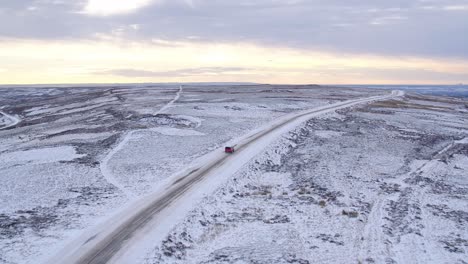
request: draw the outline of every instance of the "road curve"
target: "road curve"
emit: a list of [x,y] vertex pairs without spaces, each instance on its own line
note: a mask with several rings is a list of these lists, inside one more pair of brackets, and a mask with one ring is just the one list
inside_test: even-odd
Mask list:
[[21,119],[19,117],[10,115],[2,111],[0,111],[0,114],[4,116],[4,118],[10,119],[11,121],[11,123],[6,125],[5,126],[0,128],[0,130],[6,129],[17,125],[17,124],[21,122]]
[[200,181],[214,169],[221,166],[226,162],[235,159],[240,156],[245,149],[256,141],[293,122],[311,116],[311,117],[321,114],[361,104],[368,103],[373,101],[384,100],[403,95],[401,91],[393,91],[391,94],[347,101],[333,104],[301,112],[291,116],[286,119],[282,119],[266,129],[257,132],[247,137],[236,145],[236,153],[232,155],[220,155],[219,159],[213,160],[199,167],[194,169],[176,180],[172,184],[163,195],[141,207],[133,214],[123,221],[110,232],[103,234],[97,234],[92,236],[80,245],[82,246],[73,250],[77,252],[69,253],[69,257],[60,261],[64,263],[89,264],[99,264],[108,263],[124,246],[132,237],[135,233],[143,228],[149,222],[161,211],[181,196],[196,183]]
[[[128,141],[132,138],[134,134],[138,132],[146,131],[149,129],[139,129],[128,132],[118,144],[118,145],[109,152],[100,163],[100,167],[101,173],[108,183],[109,183],[124,193],[125,196],[129,199],[133,199],[137,196],[133,192],[127,189],[123,184],[118,181],[109,167],[109,163],[111,159],[127,145]],[[154,115],[160,114],[164,112],[169,108],[172,107],[175,102],[179,99],[183,92],[183,87],[184,86],[180,85],[179,89],[174,98],[165,105],[157,112]]]

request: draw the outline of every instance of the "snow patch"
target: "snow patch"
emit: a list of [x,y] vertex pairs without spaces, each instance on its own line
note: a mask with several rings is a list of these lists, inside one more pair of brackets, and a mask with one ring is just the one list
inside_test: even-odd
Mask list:
[[342,136],[343,133],[335,131],[323,130],[318,130],[314,133],[319,137],[328,139],[331,138],[338,137]]
[[86,155],[81,154],[77,154],[75,148],[71,146],[59,146],[61,147],[44,148],[40,149],[36,149],[21,151],[12,152],[1,155],[2,162],[0,166],[3,167],[29,163],[38,164],[51,163],[61,161],[70,161],[84,156]]
[[206,134],[194,130],[186,129],[181,129],[165,127],[157,127],[159,128],[154,128],[149,130],[155,132],[165,135],[170,136],[183,136],[181,137],[188,136],[202,136]]

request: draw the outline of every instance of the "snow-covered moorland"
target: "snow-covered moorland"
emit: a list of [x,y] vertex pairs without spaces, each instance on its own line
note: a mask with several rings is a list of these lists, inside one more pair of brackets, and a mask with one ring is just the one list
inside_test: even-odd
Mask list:
[[380,102],[311,119],[293,132],[286,134],[262,154],[253,160],[187,216],[146,258],[146,263],[466,263],[468,252],[468,121],[466,113],[467,101],[409,95],[402,99]]
[[[137,253],[133,263],[440,263],[463,263],[468,256],[468,151],[467,101],[409,94],[402,97],[354,106],[312,118],[276,140],[210,192],[202,189],[203,198],[175,223],[171,230]],[[316,86],[222,85],[214,86],[192,85],[148,85],[141,86],[46,88],[16,88],[0,90],[0,144],[0,263],[35,263],[47,260],[86,231],[109,219],[115,211],[153,192],[194,161],[212,153],[230,141],[288,114],[353,99],[381,95],[389,92],[360,89],[324,88]]]

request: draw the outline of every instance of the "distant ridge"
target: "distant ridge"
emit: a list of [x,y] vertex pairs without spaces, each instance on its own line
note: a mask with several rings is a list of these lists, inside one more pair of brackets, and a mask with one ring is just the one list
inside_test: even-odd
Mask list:
[[336,85],[335,87],[360,88],[380,89],[395,90],[402,90],[421,94],[441,96],[460,97],[468,97],[468,85],[460,84],[456,85]]
[[165,83],[81,83],[59,84],[0,84],[0,88],[9,88],[13,87],[20,88],[64,88],[71,87],[69,88],[78,87],[87,87],[91,88],[96,87],[117,87],[128,86],[143,87],[155,85],[170,85],[168,86],[177,85],[222,85],[260,85],[260,83],[246,82],[169,82]]

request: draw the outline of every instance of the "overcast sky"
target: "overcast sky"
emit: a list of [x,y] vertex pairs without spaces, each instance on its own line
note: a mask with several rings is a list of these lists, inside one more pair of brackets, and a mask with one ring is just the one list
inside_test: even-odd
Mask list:
[[53,0],[0,0],[0,83],[136,82],[181,81],[244,81],[278,83],[451,83],[468,82],[468,0],[250,0]]

